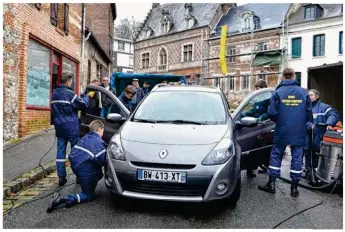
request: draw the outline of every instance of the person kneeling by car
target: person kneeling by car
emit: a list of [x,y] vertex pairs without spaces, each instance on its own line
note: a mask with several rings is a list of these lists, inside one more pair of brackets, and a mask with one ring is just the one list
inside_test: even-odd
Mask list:
[[61,194],[55,193],[53,197],[50,205],[47,211],[49,213],[56,209],[60,205],[65,204],[65,207],[69,207],[79,203],[92,201],[94,199],[94,195],[95,189],[99,180],[101,180],[103,176],[102,169],[105,163],[105,144],[102,138],[104,130],[104,124],[99,120],[94,120],[90,125],[90,132],[86,135],[73,147],[69,156],[70,161],[72,170],[77,176],[79,178],[82,192],[77,194],[68,195],[67,197],[62,197]]

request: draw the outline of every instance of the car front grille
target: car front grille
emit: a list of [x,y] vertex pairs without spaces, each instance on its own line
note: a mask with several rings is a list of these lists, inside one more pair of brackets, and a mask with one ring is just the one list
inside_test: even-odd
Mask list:
[[132,161],[131,164],[138,167],[151,168],[168,169],[173,169],[188,170],[192,169],[196,167],[196,165],[192,165],[178,164],[171,164],[157,163],[139,162]]

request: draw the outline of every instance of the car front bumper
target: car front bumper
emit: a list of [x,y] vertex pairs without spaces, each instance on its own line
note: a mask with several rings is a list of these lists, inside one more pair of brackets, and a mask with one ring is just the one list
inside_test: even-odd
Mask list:
[[[145,166],[137,166],[129,161],[120,161],[111,159],[107,153],[107,160],[105,168],[105,175],[104,177],[106,186],[111,193],[127,197],[143,199],[188,202],[204,202],[226,198],[230,196],[235,187],[240,174],[239,162],[236,161],[236,156],[233,156],[229,161],[222,165],[204,166],[200,164],[191,169],[169,168],[153,168]],[[182,184],[150,181],[142,181],[137,178],[137,169],[156,170],[179,172],[186,172],[187,176],[186,183]],[[227,187],[221,191],[216,188],[219,184],[223,184]]]

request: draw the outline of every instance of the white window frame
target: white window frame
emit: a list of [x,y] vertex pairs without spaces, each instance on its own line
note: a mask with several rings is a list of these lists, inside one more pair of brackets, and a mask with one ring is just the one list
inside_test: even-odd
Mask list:
[[194,18],[190,18],[188,19],[187,20],[187,28],[190,29],[194,26],[195,21]]
[[[195,54],[194,51],[194,43],[184,43],[186,44],[182,44],[181,47],[181,62],[183,63],[194,62],[194,57],[195,59],[194,54]],[[192,60],[190,61],[184,61],[184,47],[189,45],[192,45]]]
[[[232,92],[235,92],[236,90],[236,73],[233,73],[225,75],[227,76],[226,81],[226,89],[228,93],[228,91]],[[230,90],[230,85],[232,78],[233,80],[233,85],[234,83],[233,87],[235,88],[231,89]]]
[[[146,69],[150,68],[151,55],[150,52],[142,52],[140,55],[141,70],[142,69]],[[145,66],[144,68],[143,61],[143,56],[144,54],[148,54],[148,56],[149,62],[147,67]]]
[[[118,41],[118,51],[125,51],[125,42],[122,41]],[[123,44],[123,49],[120,49],[120,44]]]
[[[229,47],[231,48],[227,49],[227,55],[237,55],[236,54],[236,47]],[[236,61],[236,57],[228,57],[227,60],[229,63],[235,63]],[[230,50],[230,54],[229,53]],[[235,52],[233,52],[234,50]]]
[[[269,50],[268,46],[268,42],[266,41],[262,42],[259,42],[255,45],[257,46],[256,49],[258,51],[268,51]],[[262,49],[263,50],[259,49],[261,45],[262,43],[263,45],[262,44]],[[266,46],[266,50],[265,48]]]
[[[157,65],[157,70],[162,71],[168,71],[168,60],[169,62],[168,57],[169,57],[168,54],[168,49],[164,46],[162,47],[161,47],[158,53],[157,61],[158,67]],[[164,65],[159,61],[161,61],[160,57],[161,53],[161,51],[164,49],[166,53],[166,65],[165,63],[166,68],[165,69],[161,69],[159,68]]]
[[[250,73],[242,73],[244,74],[240,74],[240,91],[250,91],[251,89],[251,77]],[[248,75],[248,87],[247,89],[243,89],[242,86],[242,80],[245,76],[247,77]]]

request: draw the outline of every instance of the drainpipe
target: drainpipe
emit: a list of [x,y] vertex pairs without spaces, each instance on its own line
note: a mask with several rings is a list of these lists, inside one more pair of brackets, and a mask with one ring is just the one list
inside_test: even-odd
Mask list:
[[86,4],[82,3],[82,29],[81,34],[82,40],[81,57],[81,72],[84,78],[84,55],[85,43],[84,39],[85,41],[85,5]]

